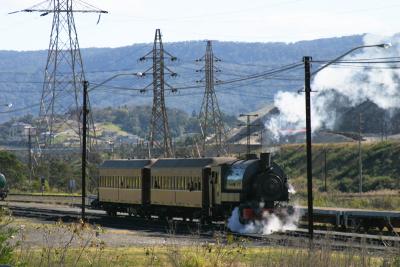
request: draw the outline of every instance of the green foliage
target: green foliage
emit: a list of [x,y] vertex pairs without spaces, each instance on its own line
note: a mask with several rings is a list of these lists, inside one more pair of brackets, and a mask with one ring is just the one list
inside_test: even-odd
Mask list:
[[4,174],[6,176],[8,187],[12,188],[16,186],[21,185],[26,179],[27,169],[25,165],[20,161],[19,161],[15,155],[9,152],[5,151],[0,151],[0,172]]
[[[110,107],[102,109],[95,109],[93,115],[96,122],[115,124],[125,131],[132,134],[137,135],[143,138],[147,138],[151,119],[152,110],[152,106],[122,106],[124,107],[112,108]],[[197,117],[190,116],[185,112],[181,110],[172,108],[167,108],[168,120],[172,137],[179,137],[188,133],[200,133],[199,123]],[[238,121],[235,116],[227,115],[223,114],[223,121],[229,126],[236,125]]]
[[11,222],[12,222],[12,218],[9,213],[10,212],[3,207],[0,207],[0,264],[8,264],[12,263],[13,259],[13,253],[18,243],[12,242],[11,241],[17,231],[16,229],[10,226]]
[[[329,190],[338,190],[342,192],[357,192],[359,189],[359,170],[358,143],[344,143],[342,144],[329,144],[319,145],[317,144],[313,146],[313,170],[314,184],[320,191],[324,189],[325,166],[324,161],[324,155],[326,152],[327,164],[327,182]],[[363,191],[369,191],[385,189],[393,189],[400,188],[400,143],[385,141],[386,142],[368,143],[362,144],[363,182]],[[289,145],[282,148],[279,154],[276,155],[275,160],[279,163],[283,165],[285,170],[292,179],[296,179],[298,177],[305,176],[306,170],[306,157],[304,145]]]

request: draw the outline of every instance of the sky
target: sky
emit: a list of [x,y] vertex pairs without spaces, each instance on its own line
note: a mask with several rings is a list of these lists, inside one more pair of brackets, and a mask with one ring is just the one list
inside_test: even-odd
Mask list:
[[[367,33],[382,35],[391,35],[399,31],[400,21],[400,0],[253,0],[249,1],[229,0],[205,0],[199,1],[183,0],[86,0],[84,1],[110,13],[101,16],[100,24],[96,14],[75,14],[75,20],[79,39],[80,47],[117,47],[131,45],[135,43],[148,43],[153,41],[155,28],[160,28],[163,34],[163,41],[168,42],[194,40],[211,40],[257,42],[292,42],[322,38]],[[8,12],[28,8],[44,0],[0,0],[0,50],[40,50],[48,48],[52,19],[52,15],[41,17],[39,13],[18,13],[9,15]]]

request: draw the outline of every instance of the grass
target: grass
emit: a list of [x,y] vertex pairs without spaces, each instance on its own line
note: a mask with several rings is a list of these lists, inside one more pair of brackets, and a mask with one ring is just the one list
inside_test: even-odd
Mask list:
[[[325,193],[314,190],[314,207],[331,207],[335,208],[339,207],[344,208],[365,209],[378,210],[383,210],[400,211],[400,196],[399,191],[395,190],[387,190],[377,191],[360,194],[354,194],[342,193],[337,191]],[[292,201],[304,206],[307,205],[307,196],[306,192],[302,190],[298,192],[293,198]]]
[[[313,144],[313,179],[314,205],[322,207],[337,207],[367,209],[384,210],[400,210],[400,142],[396,141],[386,141],[382,142],[377,142],[363,143],[362,148],[363,176],[363,190],[366,194],[358,195],[359,185],[359,179],[358,142],[349,143],[319,144]],[[289,176],[290,182],[294,187],[298,193],[296,197],[301,205],[306,203],[306,151],[304,145],[294,144],[296,145],[284,145],[274,158],[275,161],[282,166],[285,171]],[[325,153],[326,155],[326,178],[327,188],[329,193],[324,193],[325,185]]]
[[[283,240],[269,246],[255,246],[243,239],[237,239],[230,235],[219,234],[214,240],[207,242],[195,240],[192,245],[182,245],[175,243],[113,248],[108,246],[106,242],[101,239],[104,230],[98,227],[80,223],[68,224],[60,223],[43,225],[23,219],[14,221],[14,225],[23,224],[24,227],[19,227],[20,231],[19,235],[15,238],[19,245],[13,254],[12,266],[161,266],[202,266],[206,267],[223,266],[275,266],[279,267],[294,266],[349,266],[353,267],[370,266],[400,267],[400,250],[395,250],[381,254],[374,254],[366,249],[356,250],[350,249],[346,251],[335,251],[328,240],[314,249],[308,249],[308,243],[304,240],[298,242],[298,248],[291,247]],[[41,231],[42,245],[30,245],[26,238],[27,231]],[[172,240],[175,235],[171,234]]]
[[128,134],[126,131],[122,130],[119,126],[112,123],[98,123],[100,124],[96,124],[96,126],[99,130],[99,134],[102,134],[103,131],[107,131],[114,132],[119,136],[127,136]]
[[[346,195],[336,194],[320,194],[315,195],[314,201],[314,205],[320,207],[337,207],[350,208],[361,209],[384,210],[391,210],[400,211],[400,195],[396,195],[376,196],[371,195],[355,197],[347,197]],[[306,203],[304,198],[304,203]]]
[[[97,248],[89,248],[84,253],[79,249],[74,248],[69,250],[63,257],[62,261],[57,260],[57,254],[51,255],[47,258],[46,249],[35,249],[30,251],[29,256],[29,266],[54,266],[58,264],[65,266],[200,266],[277,266],[324,266],[328,267],[339,266],[380,266],[395,267],[400,265],[400,258],[394,255],[378,256],[371,255],[367,252],[354,253],[354,251],[341,252],[337,252],[327,249],[310,250],[306,249],[296,249],[280,247],[248,248],[237,248],[229,246],[209,245],[203,245],[201,246],[184,247],[170,246],[136,247],[122,248],[104,248],[100,250]],[[16,256],[22,266],[25,258],[20,256],[17,252]],[[77,257],[81,260],[77,262]],[[63,254],[60,250],[59,255]]]

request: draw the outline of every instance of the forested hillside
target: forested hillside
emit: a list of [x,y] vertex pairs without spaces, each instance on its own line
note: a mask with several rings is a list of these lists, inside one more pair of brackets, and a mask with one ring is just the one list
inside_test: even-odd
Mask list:
[[[213,42],[214,54],[223,61],[217,63],[217,67],[222,71],[217,73],[217,79],[223,81],[241,78],[251,74],[264,72],[274,68],[295,62],[301,62],[303,56],[309,55],[316,59],[327,59],[332,58],[352,47],[362,44],[362,35],[332,38],[292,43],[269,43]],[[13,113],[1,113],[0,121],[8,120],[12,116],[38,112],[43,80],[43,74],[47,55],[47,51],[0,51],[0,90],[2,97],[0,103],[13,103]],[[164,48],[179,59],[171,63],[167,59],[166,64],[172,70],[178,74],[177,78],[166,77],[168,85],[179,88],[198,84],[200,88],[182,89],[175,94],[168,92],[166,96],[166,102],[168,107],[181,109],[189,113],[198,112],[202,99],[203,88],[201,83],[195,83],[203,78],[204,73],[195,71],[202,68],[204,63],[200,62],[196,63],[194,59],[201,58],[205,51],[206,42],[200,41],[192,41],[172,43],[168,43],[168,36],[164,36]],[[215,86],[222,111],[228,114],[238,114],[242,112],[251,111],[272,101],[274,94],[279,90],[296,90],[302,86],[302,69],[287,74],[291,78],[281,77],[273,80],[260,79]],[[139,58],[144,55],[152,49],[152,43],[116,48],[93,48],[81,49],[87,78],[92,87],[117,73],[143,71],[151,67],[151,61],[139,62]],[[151,90],[147,90],[144,95],[133,89],[141,89],[151,83],[151,75],[141,78],[125,76],[118,78],[107,84],[107,87],[100,87],[92,91],[90,96],[92,105],[96,107],[117,107],[125,104],[134,105],[142,105],[151,103],[152,99]],[[0,113],[6,109],[2,105]]]
[[[358,145],[356,141],[355,143],[313,145],[313,172],[314,188],[320,191],[324,191],[325,167],[325,152],[326,154],[326,169],[327,185],[328,191],[358,192],[359,188],[359,160]],[[383,189],[400,189],[400,142],[389,142],[369,143],[363,143],[362,148],[363,178],[363,190],[367,191]],[[290,145],[281,147],[279,154],[278,152],[274,159],[281,164],[291,179],[291,183],[294,183],[296,188],[300,188],[305,189],[306,157],[306,150],[304,145]]]
[[[147,138],[149,130],[149,123],[151,119],[151,106],[135,106],[131,107],[123,106],[122,107],[114,108],[95,109],[93,115],[96,123],[112,123],[118,126],[125,131],[139,136],[143,138]],[[178,137],[187,134],[200,133],[199,124],[196,113],[188,114],[180,109],[167,109],[168,118],[172,137]],[[228,127],[233,127],[237,125],[239,121],[236,120],[236,117],[227,115],[223,115],[223,120]]]

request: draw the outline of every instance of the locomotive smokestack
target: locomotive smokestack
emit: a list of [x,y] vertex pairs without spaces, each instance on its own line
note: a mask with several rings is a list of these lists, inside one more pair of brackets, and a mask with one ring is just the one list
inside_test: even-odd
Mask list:
[[271,153],[260,153],[260,170],[262,171],[268,168],[271,164]]
[[250,160],[257,159],[257,155],[252,153],[250,154],[246,154],[245,157],[246,160]]

